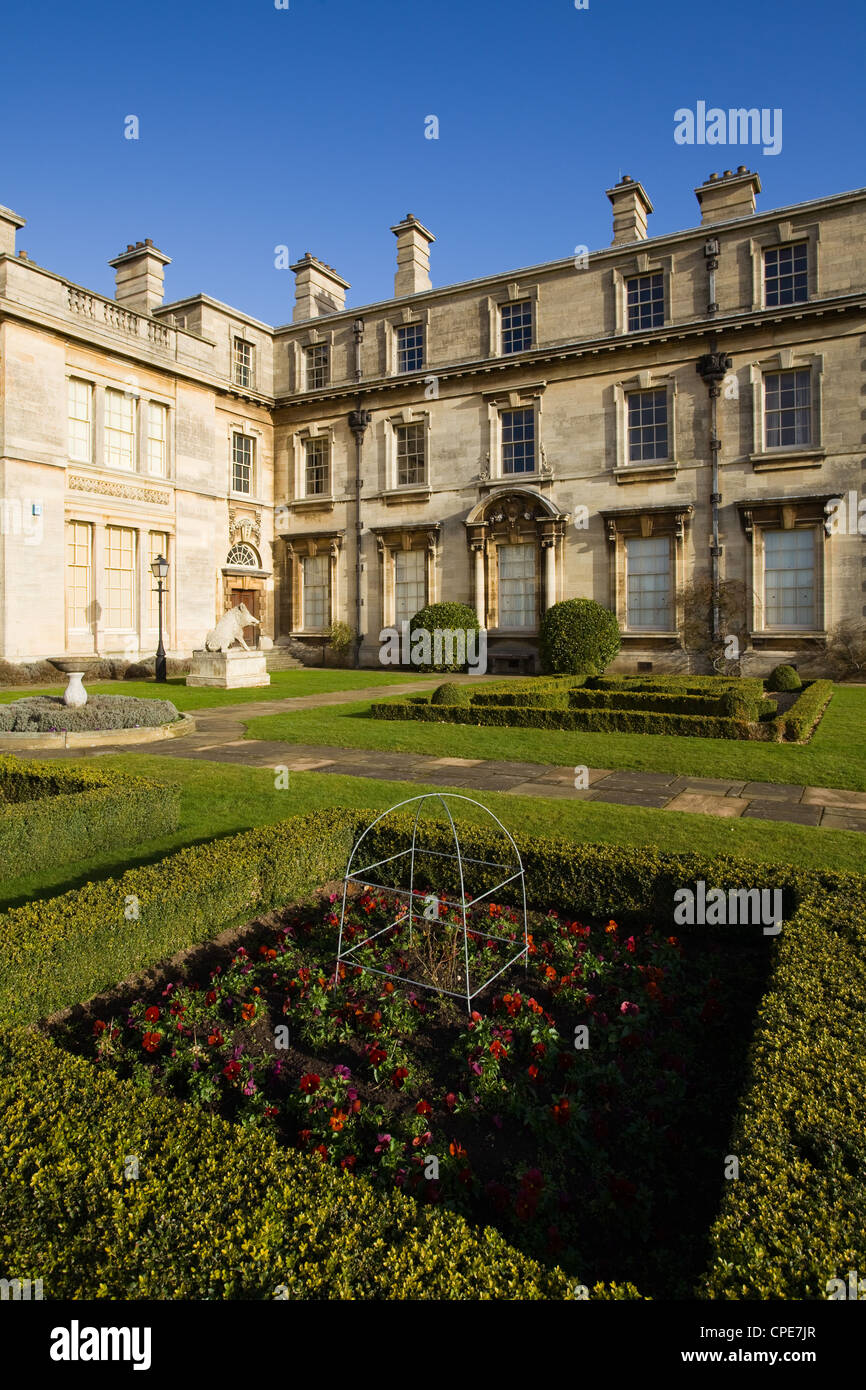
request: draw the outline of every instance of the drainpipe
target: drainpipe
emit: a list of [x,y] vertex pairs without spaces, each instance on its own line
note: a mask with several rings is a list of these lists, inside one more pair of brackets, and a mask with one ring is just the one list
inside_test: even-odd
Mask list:
[[[348,423],[355,440],[355,599],[355,616],[356,636],[354,662],[355,669],[360,666],[360,652],[363,639],[362,628],[362,528],[361,499],[362,477],[362,454],[364,434],[371,421],[371,412],[362,408],[362,394],[359,389],[356,399],[356,408],[349,413]],[[358,318],[353,325],[355,379],[358,384],[361,380],[361,346],[364,334],[364,321]]]
[[705,242],[704,251],[708,276],[708,297],[707,314],[712,317],[718,312],[718,304],[716,300],[716,293],[715,274],[719,266],[720,244],[717,238],[710,238]]
[[716,340],[714,336],[710,343],[710,351],[699,358],[695,368],[708,388],[710,403],[710,446],[712,469],[711,493],[712,537],[710,546],[712,594],[712,635],[715,642],[721,638],[720,621],[720,565],[721,547],[719,541],[719,509],[721,498],[719,487],[719,453],[721,445],[717,430],[718,420],[718,400],[721,394],[721,384],[733,364],[730,356],[717,350]]

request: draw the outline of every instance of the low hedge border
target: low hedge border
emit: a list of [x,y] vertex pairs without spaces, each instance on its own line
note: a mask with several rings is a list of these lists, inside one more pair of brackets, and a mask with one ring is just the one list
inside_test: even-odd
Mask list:
[[[10,1277],[44,1277],[49,1297],[269,1297],[280,1282],[299,1297],[567,1297],[555,1271],[541,1271],[486,1231],[470,1245],[459,1217],[416,1207],[399,1193],[372,1202],[362,1181],[315,1168],[312,1160],[278,1151],[269,1136],[243,1132],[165,1100],[143,1099],[130,1083],[103,1075],[44,1040],[16,1030],[0,1038],[2,1134],[8,1176],[0,1200],[3,1258]],[[720,1185],[721,1209],[712,1233],[712,1259],[699,1293],[708,1298],[824,1297],[827,1278],[866,1263],[866,1240],[858,1214],[866,1202],[866,1142],[860,1121],[866,1097],[866,926],[864,877],[742,861],[517,837],[526,875],[528,902],[582,916],[672,920],[675,889],[703,879],[708,887],[781,889],[785,924],[775,948],[775,965],[759,1014],[749,1078],[730,1148],[742,1163],[740,1180]],[[205,909],[192,929],[178,911],[184,877],[190,902],[201,894],[233,916],[246,892],[249,912],[332,873],[373,813],[318,813],[184,851],[161,863],[0,917],[0,951],[14,950],[14,1019],[36,1016],[27,994],[41,922],[48,944],[33,980],[52,1011],[96,991],[46,970],[48,957],[74,945],[92,955],[99,931],[91,918],[124,889],[143,898],[174,884],[170,931],[148,931],[145,947],[127,932],[111,983],[186,944],[210,938],[229,924]],[[382,820],[367,836],[370,861],[409,844],[412,817]],[[502,863],[503,838],[468,824],[459,830],[465,854]],[[425,821],[423,846],[435,850],[453,846],[449,825]],[[124,1154],[139,1153],[144,1181],[125,1187],[120,1183]],[[638,1297],[630,1286],[595,1287],[594,1297]],[[458,866],[439,859],[442,888],[455,887]],[[244,881],[233,895],[220,875],[233,868]],[[516,902],[519,887],[511,883],[498,896]]]
[[477,691],[472,694],[468,703],[473,708],[501,707],[506,708],[528,708],[567,709],[570,692],[566,689],[550,691],[527,689],[523,691]]
[[643,690],[649,693],[671,691],[679,693],[707,694],[722,693],[731,688],[739,690],[750,699],[761,700],[764,690],[763,681],[759,678],[661,674],[655,677],[641,676],[614,676],[592,677],[587,682],[588,687],[594,689],[620,689]]
[[[0,1144],[5,1158],[0,1213],[4,1273],[42,1279],[46,1299],[269,1299],[282,1296],[295,1300],[354,1299],[566,1300],[575,1297],[575,1282],[557,1268],[546,1269],[510,1246],[493,1229],[476,1230],[448,1209],[421,1207],[401,1193],[379,1194],[362,1179],[319,1166],[316,1159],[280,1148],[271,1136],[243,1129],[166,1099],[142,1096],[131,1083],[97,1071],[87,1060],[67,1055],[45,1038],[16,1030],[0,1035],[0,1072],[4,1077],[0,1107]],[[639,1298],[633,1286],[596,1285],[592,1298]],[[124,1182],[125,1155],[138,1157],[138,1180]]]
[[[732,688],[727,686],[723,694],[706,693],[654,692],[624,688],[612,690],[600,690],[582,689],[568,693],[569,708],[600,708],[644,711],[650,713],[665,713],[727,717],[725,710],[726,697]],[[744,703],[755,720],[762,713],[770,716],[776,714],[777,702],[768,700],[754,701],[744,691]]]
[[118,877],[101,880],[43,902],[29,903],[0,914],[0,953],[5,964],[0,980],[0,1023],[28,1023],[98,993],[130,975],[272,907],[306,894],[315,886],[343,875],[358,817],[346,812],[324,812],[315,818],[315,832],[299,818],[187,848],[156,863],[130,869]]
[[805,687],[786,713],[778,717],[775,722],[776,737],[798,742],[805,742],[811,737],[833,695],[835,685],[829,680],[816,680]]
[[21,872],[33,872],[154,839],[172,833],[178,826],[180,814],[180,788],[150,782],[145,778],[99,769],[71,770],[59,765],[44,765],[0,756],[0,862]]
[[738,1180],[726,1182],[719,1215],[710,1233],[712,1259],[697,1296],[718,1299],[827,1299],[830,1278],[847,1279],[849,1270],[866,1268],[866,1132],[862,1121],[866,1103],[866,950],[865,881],[854,892],[815,893],[801,906],[791,930],[782,930],[773,979],[760,1007],[750,1057],[751,1082],[740,1103],[729,1151],[741,1160]]
[[371,704],[371,718],[462,724],[471,726],[522,727],[580,732],[618,732],[732,739],[762,740],[772,736],[772,726],[752,724],[726,717],[665,714],[616,709],[567,709],[506,705],[485,706],[474,703],[468,708],[432,706],[422,698],[419,702],[401,701]]

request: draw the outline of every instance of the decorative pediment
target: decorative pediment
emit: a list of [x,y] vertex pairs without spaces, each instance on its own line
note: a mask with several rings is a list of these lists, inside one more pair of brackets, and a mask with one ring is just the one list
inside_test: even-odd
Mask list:
[[248,544],[252,542],[260,543],[262,514],[258,509],[254,514],[231,511],[229,515],[229,531],[232,544]]

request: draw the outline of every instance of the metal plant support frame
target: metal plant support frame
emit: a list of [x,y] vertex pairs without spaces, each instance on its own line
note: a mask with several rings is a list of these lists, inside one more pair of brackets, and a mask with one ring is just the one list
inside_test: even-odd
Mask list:
[[[462,854],[458,833],[444,794],[427,793],[396,804],[375,818],[357,840],[350,854],[344,878],[334,990],[338,987],[340,962],[346,961],[366,971],[455,998],[464,999],[470,1013],[472,1000],[521,958],[528,959],[528,930],[524,868],[515,841],[501,821],[484,805],[469,797],[448,793],[448,800],[461,800],[481,809],[496,823],[512,847],[518,865],[512,872],[507,865],[471,858]],[[461,910],[463,929],[463,957],[466,987],[464,991],[447,990],[429,982],[415,980],[353,960],[354,953],[408,918],[409,940],[412,941],[416,852],[457,862],[460,881],[460,902],[437,896],[438,901]],[[470,984],[468,944],[467,910],[518,878],[521,884],[524,944],[521,950],[473,991]],[[342,944],[349,882],[408,898],[408,909],[386,926],[344,950]],[[365,838],[380,821],[395,812],[417,802],[410,848],[353,871],[353,862]],[[446,812],[454,838],[455,853],[417,848],[417,829],[423,803],[438,799]],[[470,864],[502,870],[507,876],[490,888],[467,901],[464,866]],[[409,888],[400,888],[378,882],[365,876],[384,865],[406,858],[410,861]],[[509,939],[484,932],[485,938],[513,945]]]

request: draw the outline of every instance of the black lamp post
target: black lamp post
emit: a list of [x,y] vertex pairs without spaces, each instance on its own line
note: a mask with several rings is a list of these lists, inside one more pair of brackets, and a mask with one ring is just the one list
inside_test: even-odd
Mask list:
[[155,678],[157,682],[165,682],[167,678],[166,665],[166,655],[163,642],[163,596],[164,590],[163,583],[167,578],[169,570],[169,562],[160,554],[151,563],[151,569],[154,577],[157,581],[158,605],[158,645],[155,660]]

